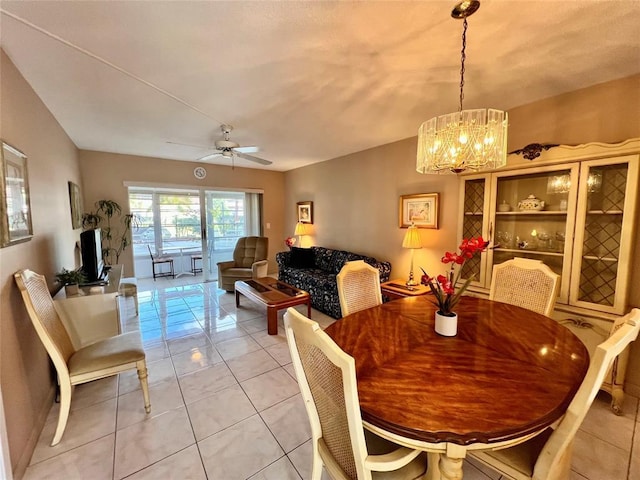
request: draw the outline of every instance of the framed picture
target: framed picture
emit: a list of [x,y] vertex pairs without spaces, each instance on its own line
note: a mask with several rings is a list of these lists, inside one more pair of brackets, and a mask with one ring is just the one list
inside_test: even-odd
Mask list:
[[83,206],[82,197],[80,191],[79,186],[73,182],[69,181],[68,184],[69,195],[71,215],[72,227],[73,229],[77,229],[82,227]]
[[419,228],[425,228],[438,229],[439,197],[439,193],[430,193],[426,194],[422,194],[404,195],[400,197],[399,206],[399,224],[400,228],[408,228],[412,223]]
[[298,222],[304,223],[313,224],[313,202],[309,201],[305,201],[301,202],[297,202],[297,214]]
[[0,209],[1,213],[0,234],[0,246],[4,247],[17,243],[30,240],[33,235],[30,207],[27,168],[27,158],[23,153],[2,141],[2,157],[1,196]]

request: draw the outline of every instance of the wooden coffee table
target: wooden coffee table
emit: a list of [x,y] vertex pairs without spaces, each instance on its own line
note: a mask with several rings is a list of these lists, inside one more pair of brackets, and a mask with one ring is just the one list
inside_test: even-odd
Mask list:
[[309,319],[311,316],[311,302],[309,293],[282,282],[270,277],[256,278],[258,279],[235,281],[236,308],[240,306],[240,293],[255,303],[267,306],[268,335],[277,335],[277,312],[282,309],[303,304],[307,304]]

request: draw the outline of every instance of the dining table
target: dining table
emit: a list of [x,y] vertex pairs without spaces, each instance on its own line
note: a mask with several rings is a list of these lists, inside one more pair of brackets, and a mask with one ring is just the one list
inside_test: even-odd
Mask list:
[[583,343],[568,329],[550,318],[523,308],[486,299],[464,296],[456,307],[458,318],[457,335],[450,337],[441,336],[434,331],[434,318],[437,308],[428,296],[414,296],[396,300],[346,316],[324,330],[343,350],[354,358],[361,413],[365,428],[400,445],[432,453],[430,459],[438,458],[438,467],[429,465],[429,479],[461,480],[463,476],[463,461],[469,451],[505,448],[525,441],[560,421],[580,385],[589,367],[589,354]]

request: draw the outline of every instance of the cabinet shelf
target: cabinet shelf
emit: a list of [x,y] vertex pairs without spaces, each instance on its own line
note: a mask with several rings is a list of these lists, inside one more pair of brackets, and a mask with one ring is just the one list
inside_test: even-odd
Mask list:
[[545,251],[541,250],[525,249],[519,249],[499,248],[495,248],[494,251],[499,252],[505,252],[509,253],[509,252],[521,254],[525,253],[543,256],[553,256],[562,257],[564,254],[560,252]]
[[613,262],[618,262],[618,259],[614,257],[601,257],[593,255],[584,255],[582,258],[586,260],[594,261]]
[[483,214],[483,212],[471,212],[469,211],[464,213],[465,216],[482,216]]
[[557,211],[518,211],[500,212],[496,212],[496,216],[517,216],[524,215],[522,216],[539,215],[561,215],[566,216],[568,212],[559,210]]
[[586,214],[593,215],[622,215],[624,212],[621,210],[590,210],[586,212],[588,213]]

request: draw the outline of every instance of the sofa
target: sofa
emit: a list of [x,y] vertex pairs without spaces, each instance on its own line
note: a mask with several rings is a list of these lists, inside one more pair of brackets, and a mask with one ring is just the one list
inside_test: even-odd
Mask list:
[[388,262],[379,261],[374,258],[359,254],[346,251],[315,246],[310,248],[298,248],[294,247],[289,251],[280,252],[275,255],[278,266],[278,279],[281,281],[306,291],[310,294],[312,307],[336,319],[342,318],[336,278],[346,261],[363,260],[379,270],[381,283],[389,280],[392,265]]

